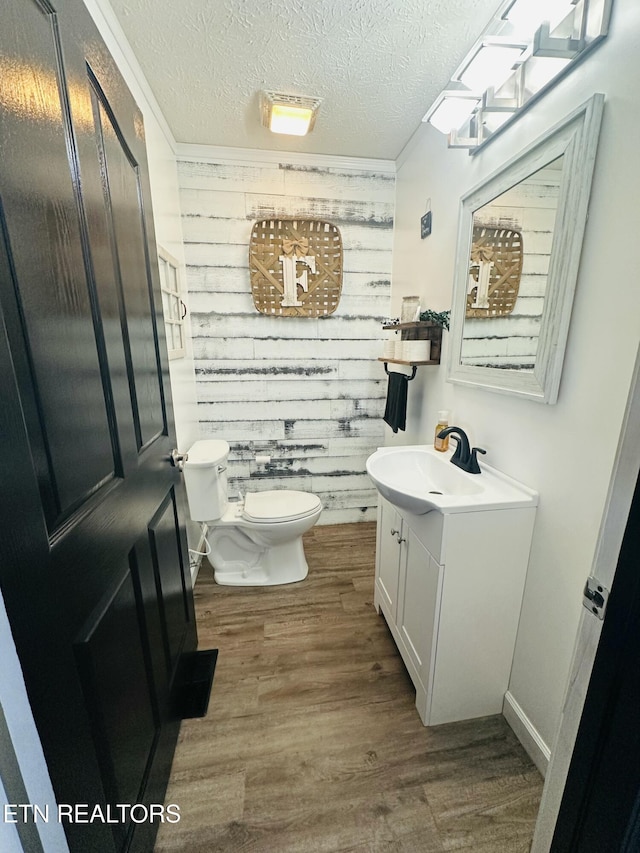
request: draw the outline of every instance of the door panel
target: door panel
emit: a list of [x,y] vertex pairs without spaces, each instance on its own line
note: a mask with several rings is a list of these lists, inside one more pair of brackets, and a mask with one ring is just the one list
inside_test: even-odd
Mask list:
[[75,645],[80,678],[89,711],[91,727],[109,798],[114,803],[134,803],[139,801],[140,787],[157,733],[157,724],[153,698],[153,689],[147,668],[136,598],[131,573],[128,566],[112,591],[108,592],[88,621]]
[[438,602],[438,588],[440,568],[412,531],[407,528],[406,537],[406,578],[404,586],[401,619],[401,631],[406,646],[425,688],[428,688],[430,661],[435,630],[436,610]]
[[[16,310],[20,318],[20,329],[15,332],[25,350],[21,360],[30,370],[29,394],[30,434],[39,459],[43,504],[50,532],[105,481],[113,476],[115,468],[100,365],[96,344],[77,198],[68,158],[70,134],[64,101],[57,92],[65,90],[64,74],[58,63],[60,46],[51,14],[45,14],[33,0],[25,1],[14,18],[16,40],[4,58],[9,70],[11,104],[21,120],[11,122],[11,137],[3,148],[2,200],[7,241],[14,272]],[[91,445],[84,465],[77,465],[74,448]],[[37,67],[37,85],[20,85],[32,68]],[[46,169],[47,193],[41,192],[42,170]],[[47,150],[47,161],[41,162],[37,152]]]
[[185,579],[188,569],[183,563],[182,555],[178,547],[179,540],[177,536],[178,518],[175,496],[172,492],[161,507],[149,526],[150,545],[155,577],[158,588],[158,598],[162,611],[163,638],[168,673],[175,670],[189,624],[189,599]]
[[145,446],[165,431],[165,415],[162,404],[161,373],[156,349],[157,333],[154,323],[155,312],[145,249],[146,242],[141,204],[142,198],[137,165],[116,124],[115,117],[106,108],[105,96],[92,80],[97,104],[94,114],[105,201],[109,217],[109,228],[115,268],[121,291],[124,295],[125,338],[128,357],[132,407],[138,448]]
[[[81,0],[3,0],[0,11],[0,426],[7,451],[0,500],[0,583],[34,714],[58,803],[97,805],[162,803],[179,725],[181,659],[195,650],[196,634],[184,527],[176,508],[183,505],[179,472],[168,463],[174,442],[166,344],[157,331],[161,301],[151,215],[142,119]],[[132,823],[128,815],[119,823],[64,824],[72,851],[151,851],[156,826]]]

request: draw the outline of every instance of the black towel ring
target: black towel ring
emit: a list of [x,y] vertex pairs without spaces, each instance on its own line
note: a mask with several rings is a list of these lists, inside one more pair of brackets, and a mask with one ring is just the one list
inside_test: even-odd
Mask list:
[[[401,374],[406,376],[408,382],[414,379],[416,375],[417,371],[417,366],[413,364],[412,368],[412,372],[411,376],[406,375],[407,374]],[[387,362],[384,362],[384,369],[388,376],[390,373],[387,366]],[[391,371],[394,372],[398,372],[396,371]]]

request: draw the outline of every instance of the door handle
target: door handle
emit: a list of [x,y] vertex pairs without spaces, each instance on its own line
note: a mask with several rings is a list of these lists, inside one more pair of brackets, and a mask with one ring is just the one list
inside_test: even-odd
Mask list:
[[182,454],[175,448],[171,451],[169,461],[172,467],[175,467],[182,471],[184,466],[184,462],[188,459],[188,453]]
[[395,534],[398,544],[400,544],[406,541],[406,539],[402,538],[399,530],[396,530],[392,528],[390,531],[392,536],[394,536]]

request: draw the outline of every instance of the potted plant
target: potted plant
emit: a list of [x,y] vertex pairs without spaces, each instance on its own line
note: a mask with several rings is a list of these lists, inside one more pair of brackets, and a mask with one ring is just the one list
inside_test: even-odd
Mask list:
[[419,316],[420,321],[430,322],[447,330],[449,330],[450,310],[440,312],[436,312],[429,309],[421,312]]

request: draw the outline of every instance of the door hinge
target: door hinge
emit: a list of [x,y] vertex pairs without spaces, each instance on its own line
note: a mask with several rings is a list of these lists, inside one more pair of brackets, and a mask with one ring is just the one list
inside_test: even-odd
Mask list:
[[584,590],[583,597],[583,605],[601,620],[604,619],[609,594],[609,590],[604,587],[595,577],[590,576],[587,580]]

